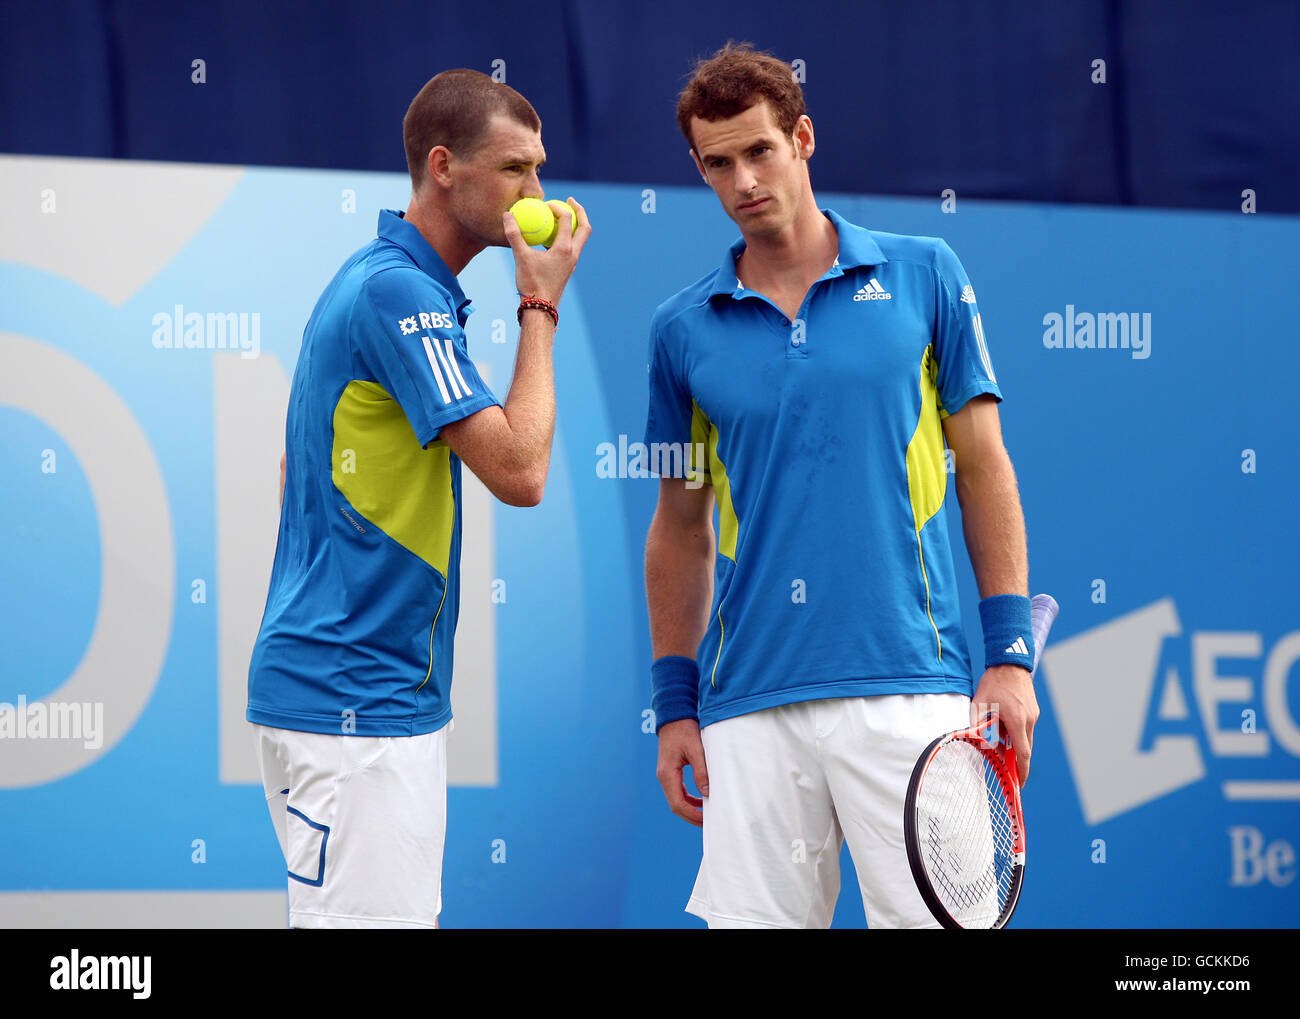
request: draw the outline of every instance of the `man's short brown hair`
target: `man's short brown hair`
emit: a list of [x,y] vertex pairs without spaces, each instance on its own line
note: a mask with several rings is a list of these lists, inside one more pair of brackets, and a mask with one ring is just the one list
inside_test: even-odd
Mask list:
[[430,79],[414,97],[403,120],[403,137],[407,161],[414,189],[418,189],[426,176],[428,153],[436,146],[444,146],[458,156],[471,157],[482,142],[491,115],[502,114],[534,130],[540,130],[541,121],[532,105],[515,89],[475,70],[460,68],[445,71]]
[[692,118],[714,121],[736,117],[764,99],[771,104],[777,124],[787,137],[792,135],[799,119],[806,111],[802,90],[795,78],[791,66],[768,53],[755,51],[751,43],[729,43],[708,58],[697,62],[693,76],[680,95],[677,106],[677,123],[693,149],[694,143],[690,127]]

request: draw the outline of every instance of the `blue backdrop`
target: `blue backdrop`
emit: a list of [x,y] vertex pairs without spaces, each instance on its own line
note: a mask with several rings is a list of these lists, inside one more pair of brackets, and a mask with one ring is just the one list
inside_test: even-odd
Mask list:
[[[1292,582],[1300,563],[1294,520],[1300,465],[1283,388],[1300,370],[1289,303],[1300,224],[1287,216],[1130,211],[989,202],[882,198],[823,192],[821,202],[874,229],[945,236],[963,260],[979,296],[1028,524],[1033,589],[1051,591],[1063,607],[1037,688],[1042,708],[1027,799],[1029,871],[1019,926],[1293,926],[1299,912],[1294,848],[1300,836],[1300,633]],[[161,642],[155,680],[117,741],[76,760],[64,776],[24,783],[27,747],[11,745],[0,783],[0,890],[276,890],[285,878],[259,786],[220,767],[216,650],[223,606],[217,563],[241,542],[221,531],[219,492],[260,477],[273,488],[279,435],[234,471],[213,453],[230,421],[266,411],[267,398],[217,381],[232,354],[212,349],[157,349],[154,317],[177,306],[260,314],[260,359],[291,371],[309,309],[338,264],[372,234],[379,207],[404,207],[408,184],[401,175],[248,170],[157,266],[110,299],[78,274],[11,250],[0,267],[0,472],[8,481],[0,506],[0,574],[12,580],[0,595],[0,702],[47,697],[77,668],[110,604],[105,577],[130,567],[107,541],[109,514],[147,518],[160,559],[146,580],[166,595],[157,608],[125,607],[123,644],[98,677],[106,718],[120,716],[152,640]],[[559,422],[551,479],[541,508],[501,508],[466,528],[491,527],[495,568],[509,595],[494,601],[497,778],[450,789],[445,926],[695,926],[682,910],[698,862],[699,833],[668,813],[655,777],[655,738],[646,732],[649,653],[640,564],[657,481],[600,477],[598,446],[639,437],[644,424],[646,327],[656,304],[718,263],[736,232],[707,190],[559,182],[548,193],[578,195],[597,227],[565,299],[556,357]],[[489,249],[461,277],[473,301],[469,347],[503,394],[513,358],[513,272],[507,251]],[[24,398],[35,387],[107,408],[82,372],[91,373],[125,408],[162,483],[148,498],[130,482],[139,459],[123,425],[89,464],[78,451],[93,448]],[[1123,312],[1143,331],[1142,349],[1052,346],[1057,335]],[[970,646],[979,649],[973,580],[957,540]],[[105,195],[63,187],[60,202],[104,203],[131,190],[109,180]],[[862,924],[858,893],[849,874],[836,923]],[[38,164],[33,180],[54,175],[56,163]]]

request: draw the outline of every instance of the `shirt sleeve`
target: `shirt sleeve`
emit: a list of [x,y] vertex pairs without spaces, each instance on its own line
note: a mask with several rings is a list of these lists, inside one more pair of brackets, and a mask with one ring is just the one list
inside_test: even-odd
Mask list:
[[1002,395],[995,377],[973,288],[959,259],[945,242],[939,241],[935,259],[936,285],[936,322],[934,339],[940,412],[945,417],[958,412],[972,397],[989,393],[1001,401]]
[[707,482],[709,478],[707,458],[701,455],[707,429],[703,412],[698,409],[670,353],[670,344],[665,340],[657,318],[652,324],[648,359],[649,395],[645,441],[647,447],[669,442],[683,451],[683,469],[691,476],[697,476]]
[[443,427],[499,403],[480,376],[468,354],[466,337],[448,294],[417,269],[389,269],[372,277],[365,282],[352,336],[356,352],[373,375],[402,408],[422,447],[434,441]]

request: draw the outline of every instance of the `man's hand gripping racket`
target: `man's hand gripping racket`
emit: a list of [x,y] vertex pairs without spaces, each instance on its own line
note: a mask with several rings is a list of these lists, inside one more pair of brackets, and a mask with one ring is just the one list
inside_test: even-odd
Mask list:
[[[1023,880],[1026,855],[1025,827],[1020,794],[1021,779],[1015,750],[1006,739],[994,713],[989,712],[973,726],[937,738],[921,754],[913,770],[904,806],[904,830],[909,863],[920,894],[937,921],[947,929],[1004,928],[1017,904]],[[1059,608],[1052,596],[1040,594],[1032,598],[1031,615],[1035,649],[1034,671]]]

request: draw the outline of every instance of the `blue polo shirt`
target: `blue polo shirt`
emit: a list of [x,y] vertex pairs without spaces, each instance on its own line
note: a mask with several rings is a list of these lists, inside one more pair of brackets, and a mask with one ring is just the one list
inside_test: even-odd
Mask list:
[[346,261],[319,299],[306,329],[292,384],[286,427],[287,481],[266,609],[250,665],[248,719],[255,723],[308,732],[405,737],[436,731],[449,721],[454,632],[458,615],[461,518],[461,462],[439,438],[442,427],[498,403],[468,357],[464,326],[471,308],[455,277],[420,233],[397,212],[380,213],[377,238]]
[[1000,399],[972,287],[956,255],[941,239],[895,235],[860,228],[823,209],[838,233],[838,259],[810,290],[794,322],[766,297],[742,287],[734,267],[745,241],[735,243],[719,268],[661,305],[652,319],[647,443],[677,443],[703,450],[702,472],[715,493],[718,545],[709,625],[698,651],[700,725],[773,706],[822,698],[900,693],[973,692],[943,503],[948,479],[941,421],[981,393]]

